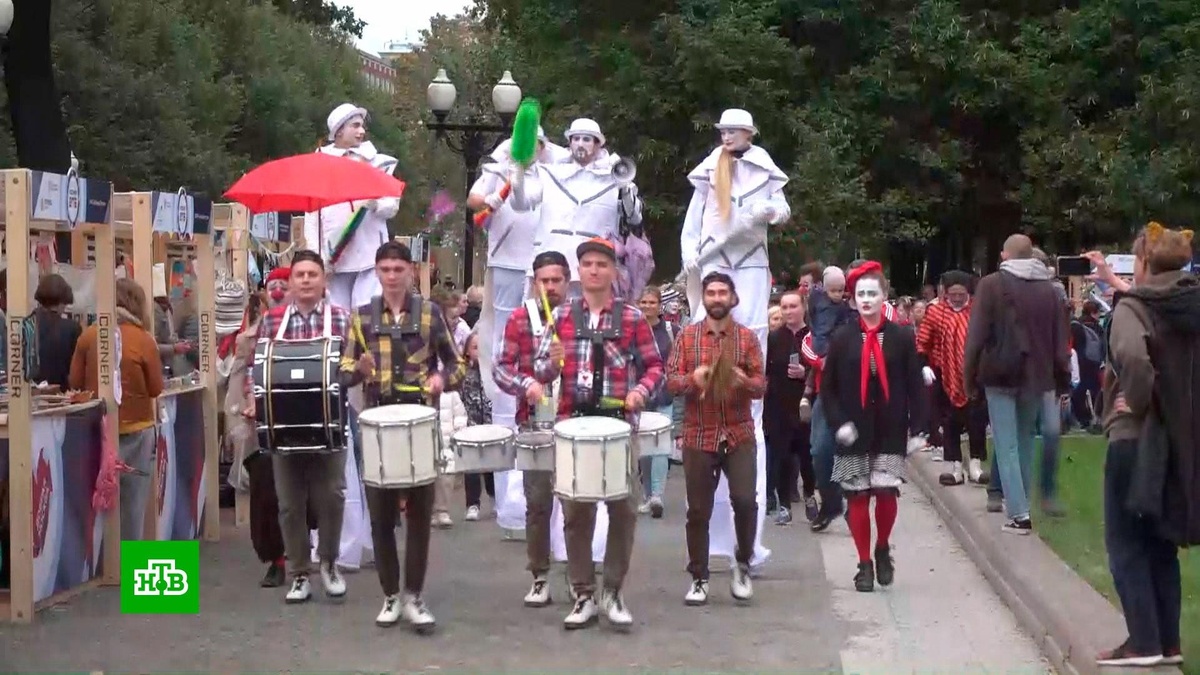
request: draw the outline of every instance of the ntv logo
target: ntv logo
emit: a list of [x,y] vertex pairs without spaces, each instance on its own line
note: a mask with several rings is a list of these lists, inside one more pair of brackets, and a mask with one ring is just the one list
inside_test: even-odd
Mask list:
[[134,570],[134,596],[179,596],[186,595],[189,589],[188,576],[186,572],[176,568],[176,560],[149,560],[146,568]]
[[121,542],[121,611],[127,614],[197,614],[199,610],[200,583],[199,560],[199,542],[194,540],[172,541],[129,540]]

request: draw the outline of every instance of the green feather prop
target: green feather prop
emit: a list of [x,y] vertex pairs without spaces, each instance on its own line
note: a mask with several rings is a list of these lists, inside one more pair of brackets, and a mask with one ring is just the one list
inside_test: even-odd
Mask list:
[[527,98],[522,101],[515,115],[510,151],[513,161],[526,169],[533,164],[536,154],[541,112],[539,103],[534,98]]

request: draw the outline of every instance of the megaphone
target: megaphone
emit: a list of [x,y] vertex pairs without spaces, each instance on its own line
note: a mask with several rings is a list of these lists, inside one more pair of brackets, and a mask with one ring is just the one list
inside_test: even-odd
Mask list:
[[611,174],[619,187],[624,187],[633,183],[637,172],[636,164],[630,158],[622,157],[612,166]]

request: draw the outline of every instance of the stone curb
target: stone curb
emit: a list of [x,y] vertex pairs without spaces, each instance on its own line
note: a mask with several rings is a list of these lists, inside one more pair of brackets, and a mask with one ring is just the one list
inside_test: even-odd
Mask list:
[[987,514],[985,490],[969,485],[948,488],[940,485],[938,479],[944,465],[934,461],[927,452],[910,456],[911,479],[928,497],[950,531],[1057,671],[1074,675],[1108,675],[1115,672],[1150,672],[1178,675],[1182,672],[1176,667],[1163,666],[1152,669],[1118,669],[1098,667],[1094,661],[1096,653],[1120,643],[1126,634],[1123,615],[1071,569],[1038,536],[1018,536],[1002,532],[1003,514]]

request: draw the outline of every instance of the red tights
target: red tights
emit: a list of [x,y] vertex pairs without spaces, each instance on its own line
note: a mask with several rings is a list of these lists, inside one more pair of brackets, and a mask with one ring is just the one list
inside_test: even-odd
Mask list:
[[877,549],[888,547],[891,533],[897,517],[898,509],[898,499],[895,491],[890,489],[859,492],[848,497],[848,524],[861,562],[871,561],[871,522],[869,508],[871,497],[875,497],[875,518],[878,529]]

